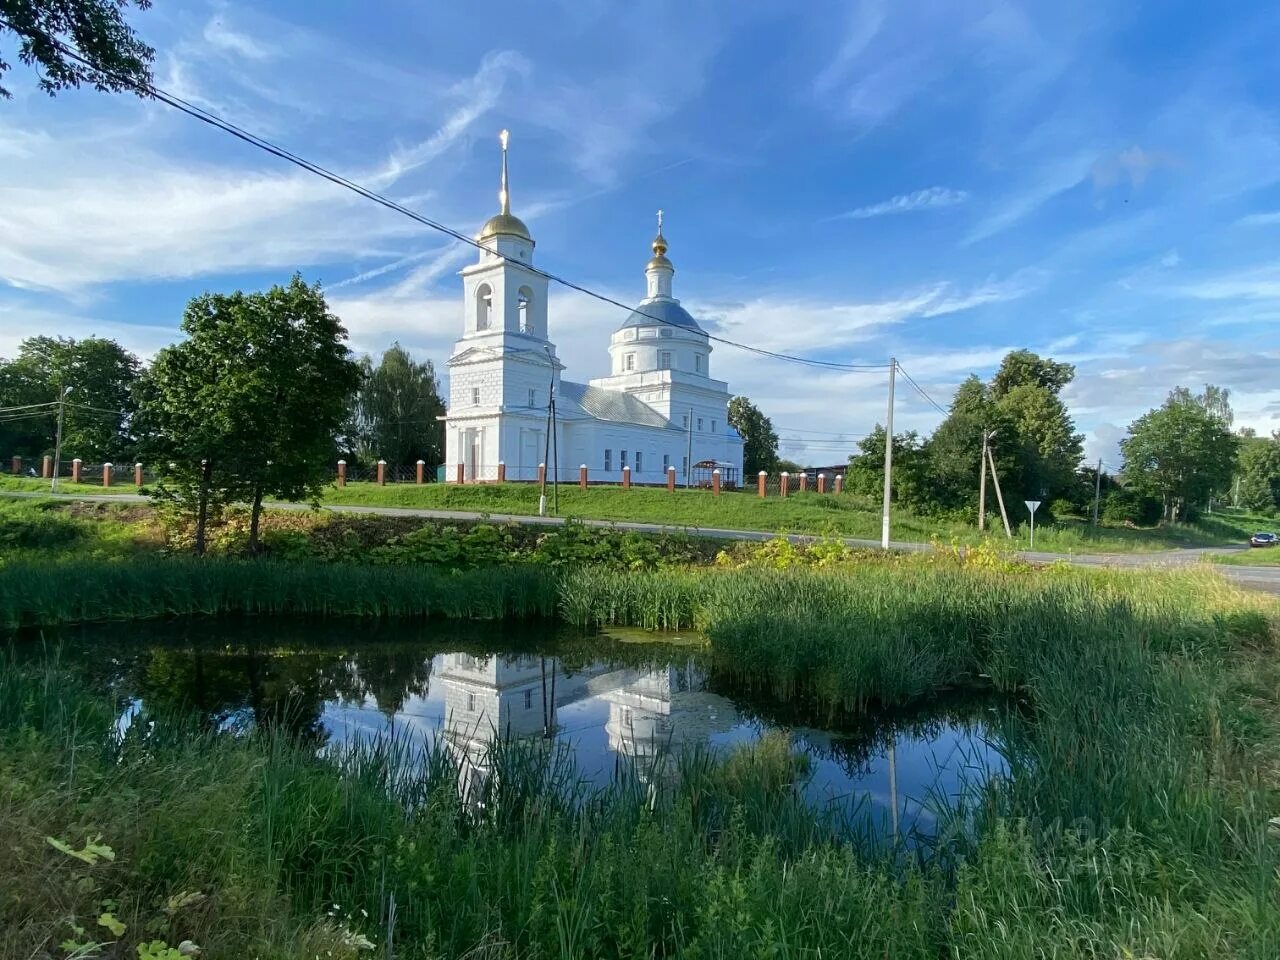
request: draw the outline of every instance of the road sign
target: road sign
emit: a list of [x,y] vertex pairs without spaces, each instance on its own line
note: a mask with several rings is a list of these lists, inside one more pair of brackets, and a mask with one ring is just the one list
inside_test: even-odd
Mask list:
[[1028,509],[1031,516],[1030,539],[1030,549],[1034,550],[1034,533],[1035,529],[1034,520],[1034,515],[1037,509],[1041,505],[1041,501],[1028,500],[1024,502]]

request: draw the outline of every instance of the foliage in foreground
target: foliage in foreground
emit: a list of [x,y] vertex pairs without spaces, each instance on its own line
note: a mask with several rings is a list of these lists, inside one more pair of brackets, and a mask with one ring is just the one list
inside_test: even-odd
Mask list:
[[[637,621],[659,614],[704,623],[718,671],[820,705],[908,700],[939,686],[987,682],[1027,701],[1028,717],[994,733],[1009,762],[1009,777],[955,816],[926,861],[878,852],[843,836],[786,788],[786,749],[719,766],[693,756],[657,799],[625,778],[606,794],[574,794],[572,770],[537,746],[500,751],[478,804],[464,803],[443,752],[421,768],[406,764],[407,743],[384,742],[325,762],[276,731],[232,739],[199,732],[172,716],[136,718],[123,742],[112,739],[115,711],[56,671],[0,670],[0,824],[18,869],[0,872],[0,952],[28,956],[107,913],[126,927],[121,943],[192,940],[213,956],[353,956],[360,942],[384,943],[393,895],[398,957],[819,957],[1273,957],[1280,948],[1278,849],[1265,827],[1278,806],[1274,607],[1209,578],[963,568],[948,560],[927,565],[886,564],[836,572],[747,570],[626,574],[581,569],[559,587],[566,616]],[[94,841],[111,847],[116,859],[89,865],[48,843],[49,836],[78,852]]]

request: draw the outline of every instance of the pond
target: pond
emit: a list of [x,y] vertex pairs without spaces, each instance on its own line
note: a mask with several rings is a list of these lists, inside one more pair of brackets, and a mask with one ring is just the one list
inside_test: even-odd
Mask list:
[[21,657],[57,656],[119,702],[118,729],[124,732],[144,710],[153,714],[177,707],[195,710],[211,725],[234,733],[265,722],[282,723],[326,750],[355,740],[395,734],[432,749],[447,749],[465,776],[485,776],[487,753],[497,737],[552,739],[572,752],[579,778],[604,786],[625,763],[642,779],[667,775],[673,754],[686,748],[721,753],[779,731],[807,761],[801,788],[812,806],[842,809],[874,833],[931,834],[938,811],[1005,770],[995,732],[1007,717],[1005,707],[984,698],[949,698],[890,715],[844,717],[757,692],[718,672],[699,644],[677,636],[593,635],[548,625],[243,619],[90,625],[20,640],[14,651]]

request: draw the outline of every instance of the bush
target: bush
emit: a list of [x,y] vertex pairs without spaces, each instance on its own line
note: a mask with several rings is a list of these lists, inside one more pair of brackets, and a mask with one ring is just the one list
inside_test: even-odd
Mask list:
[[1112,523],[1125,523],[1137,525],[1152,525],[1160,519],[1160,504],[1152,498],[1127,489],[1117,488],[1108,492],[1102,500],[1101,511],[1102,520]]
[[52,502],[39,501],[32,503],[5,501],[0,504],[0,549],[6,550],[65,547],[79,540],[83,534],[82,525]]

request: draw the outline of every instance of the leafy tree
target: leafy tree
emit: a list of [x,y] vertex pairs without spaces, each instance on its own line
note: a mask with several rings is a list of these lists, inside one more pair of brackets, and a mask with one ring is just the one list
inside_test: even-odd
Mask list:
[[361,382],[352,410],[353,428],[349,440],[354,454],[365,460],[384,459],[393,464],[413,463],[421,459],[432,469],[444,461],[444,426],[438,419],[445,411],[432,361],[417,362],[396,342],[382,355],[376,368],[367,357],[361,359]]
[[[130,0],[0,0],[0,35],[11,33],[18,38],[18,57],[21,62],[38,70],[40,88],[52,96],[59,91],[87,84],[102,92],[134,91],[144,95],[138,85],[150,83],[154,50],[139,40],[122,15]],[[150,8],[151,0],[132,0],[140,11]],[[77,52],[90,63],[83,63],[67,54],[67,47]],[[0,82],[10,65],[0,57]],[[0,84],[0,98],[11,99],[11,93]]]
[[1248,509],[1261,512],[1267,512],[1280,508],[1280,435],[1270,438],[1249,437],[1241,439],[1238,461],[1238,491],[1239,503]]
[[1137,492],[1158,498],[1162,504],[1162,515],[1167,521],[1185,519],[1191,510],[1206,502],[1215,491],[1223,489],[1229,483],[1238,440],[1228,429],[1220,408],[1214,406],[1222,395],[1207,393],[1196,397],[1184,388],[1176,388],[1160,408],[1150,411],[1130,425],[1129,434],[1120,444],[1124,460],[1123,477]]
[[777,462],[776,466],[779,473],[786,472],[790,475],[794,475],[804,471],[804,468],[796,461],[780,458]]
[[[893,454],[892,495],[895,502],[912,509],[927,510],[937,502],[931,494],[928,457],[921,438],[915,431],[894,435]],[[885,428],[878,423],[871,434],[858,442],[859,453],[850,457],[845,479],[847,490],[877,498],[883,495],[885,438]]]
[[276,286],[263,293],[206,294],[190,301],[182,324],[187,340],[161,350],[141,384],[138,419],[152,457],[163,467],[162,494],[196,516],[196,553],[203,553],[209,507],[238,498],[251,503],[249,549],[256,552],[262,501],[268,495],[289,499],[316,497],[329,475],[334,452],[333,440],[359,382],[359,370],[345,346],[346,331],[329,309],[318,285],[309,287],[296,274],[287,287]]
[[1023,349],[1014,351],[1006,355],[991,382],[990,387],[993,398],[999,400],[1019,386],[1033,385],[1057,394],[1074,378],[1074,366],[1042,358],[1030,351]]
[[[133,410],[132,388],[141,367],[137,357],[112,340],[94,337],[80,340],[39,336],[22,340],[16,357],[10,361],[0,361],[0,407],[51,403],[61,396],[65,387],[72,388],[64,414],[63,448],[70,456],[88,460],[113,460],[132,452],[129,428]],[[0,440],[6,453],[33,457],[53,451],[56,411],[52,408],[0,425]]]
[[744,440],[743,463],[744,477],[753,477],[761,471],[772,473],[776,471],[779,463],[778,448],[779,439],[770,418],[766,416],[746,396],[734,396],[728,404],[728,422]]

